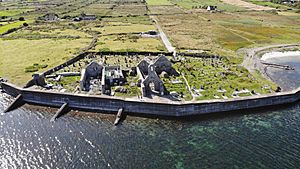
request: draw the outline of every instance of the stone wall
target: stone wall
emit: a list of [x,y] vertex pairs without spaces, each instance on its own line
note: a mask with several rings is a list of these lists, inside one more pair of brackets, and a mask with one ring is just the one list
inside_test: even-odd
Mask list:
[[277,93],[269,95],[253,96],[249,97],[224,100],[211,100],[195,102],[174,102],[170,101],[157,103],[157,102],[144,101],[129,99],[115,98],[107,96],[99,96],[79,95],[35,90],[23,89],[8,83],[2,83],[3,89],[6,93],[15,97],[19,94],[22,94],[23,98],[26,103],[57,107],[62,105],[66,102],[69,103],[69,107],[73,109],[90,110],[101,112],[117,112],[120,108],[129,113],[133,113],[142,115],[184,117],[185,116],[198,115],[212,113],[257,108],[293,103],[300,100],[300,88],[295,91]]

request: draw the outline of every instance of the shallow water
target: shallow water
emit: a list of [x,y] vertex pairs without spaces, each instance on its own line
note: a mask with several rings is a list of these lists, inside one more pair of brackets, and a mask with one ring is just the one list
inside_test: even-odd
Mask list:
[[300,55],[296,56],[284,57],[279,57],[271,58],[266,60],[267,62],[279,64],[284,65],[288,65],[295,69],[296,70],[287,70],[269,67],[268,66],[267,73],[269,74],[273,81],[274,81],[281,86],[286,90],[290,90],[297,89],[299,86],[300,88]]
[[[119,126],[113,126],[114,116],[93,113],[71,112],[54,122],[50,122],[51,117],[55,114],[55,109],[45,108],[27,105],[6,114],[2,113],[11,101],[10,97],[0,93],[0,168],[112,168],[116,169],[125,168],[196,168],[278,168],[299,168],[300,160],[300,102],[287,108],[283,108],[275,110],[261,110],[248,112],[242,111],[234,115],[222,114],[215,116],[204,116],[191,120],[164,120],[129,117]],[[300,76],[284,72],[283,76],[299,87]],[[299,63],[292,60],[275,61],[282,63],[295,64],[299,74]]]

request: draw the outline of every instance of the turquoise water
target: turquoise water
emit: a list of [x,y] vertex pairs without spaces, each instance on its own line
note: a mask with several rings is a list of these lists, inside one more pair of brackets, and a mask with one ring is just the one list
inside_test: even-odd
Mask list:
[[[165,169],[180,168],[189,168],[193,169],[206,168],[276,168],[280,169],[285,168],[295,169],[299,168],[300,160],[300,103],[273,110],[241,111],[234,114],[220,114],[212,116],[202,116],[197,118],[182,120],[172,120],[150,119],[135,117],[129,117],[118,127],[113,126],[114,116],[91,113],[77,112],[72,111],[55,122],[49,122],[56,110],[52,109],[27,105],[6,114],[2,113],[4,109],[12,100],[6,95],[0,93],[0,168],[105,168],[112,168],[116,169],[127,168],[141,168],[152,169],[161,168]],[[280,75],[297,87],[300,80],[299,65],[296,71]],[[296,65],[300,62],[287,62]]]

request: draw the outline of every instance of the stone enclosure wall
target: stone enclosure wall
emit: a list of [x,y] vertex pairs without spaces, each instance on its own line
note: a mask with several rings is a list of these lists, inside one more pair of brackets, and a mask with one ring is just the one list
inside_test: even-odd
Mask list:
[[180,117],[220,112],[257,108],[293,103],[300,100],[300,88],[295,91],[285,92],[268,95],[245,97],[247,98],[239,98],[224,100],[211,100],[195,102],[160,102],[161,103],[129,99],[115,98],[107,96],[99,96],[79,95],[64,93],[60,93],[26,89],[18,87],[8,83],[2,83],[3,90],[8,94],[15,97],[21,94],[24,102],[31,104],[37,104],[45,106],[57,107],[61,106],[65,103],[68,103],[71,109],[88,110],[96,111],[100,113],[107,112],[116,112],[122,107],[126,113],[133,113],[137,115],[159,116]]

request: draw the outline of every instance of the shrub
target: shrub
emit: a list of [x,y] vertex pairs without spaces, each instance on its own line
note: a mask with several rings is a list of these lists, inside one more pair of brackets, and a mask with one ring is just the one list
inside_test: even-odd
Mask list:
[[41,65],[37,64],[39,63],[35,63],[31,66],[29,66],[25,68],[25,72],[27,73],[28,72],[37,72],[38,70],[43,69],[49,66],[45,64]]
[[25,21],[25,18],[24,17],[20,17],[19,20],[20,21]]
[[26,67],[25,70],[26,74],[28,72],[34,72],[38,71],[38,68],[34,66],[28,66],[30,67]]
[[6,34],[12,33],[13,32],[17,30],[16,28],[12,28],[12,29],[7,30]]
[[110,52],[110,49],[108,48],[103,48],[99,49],[99,52]]

